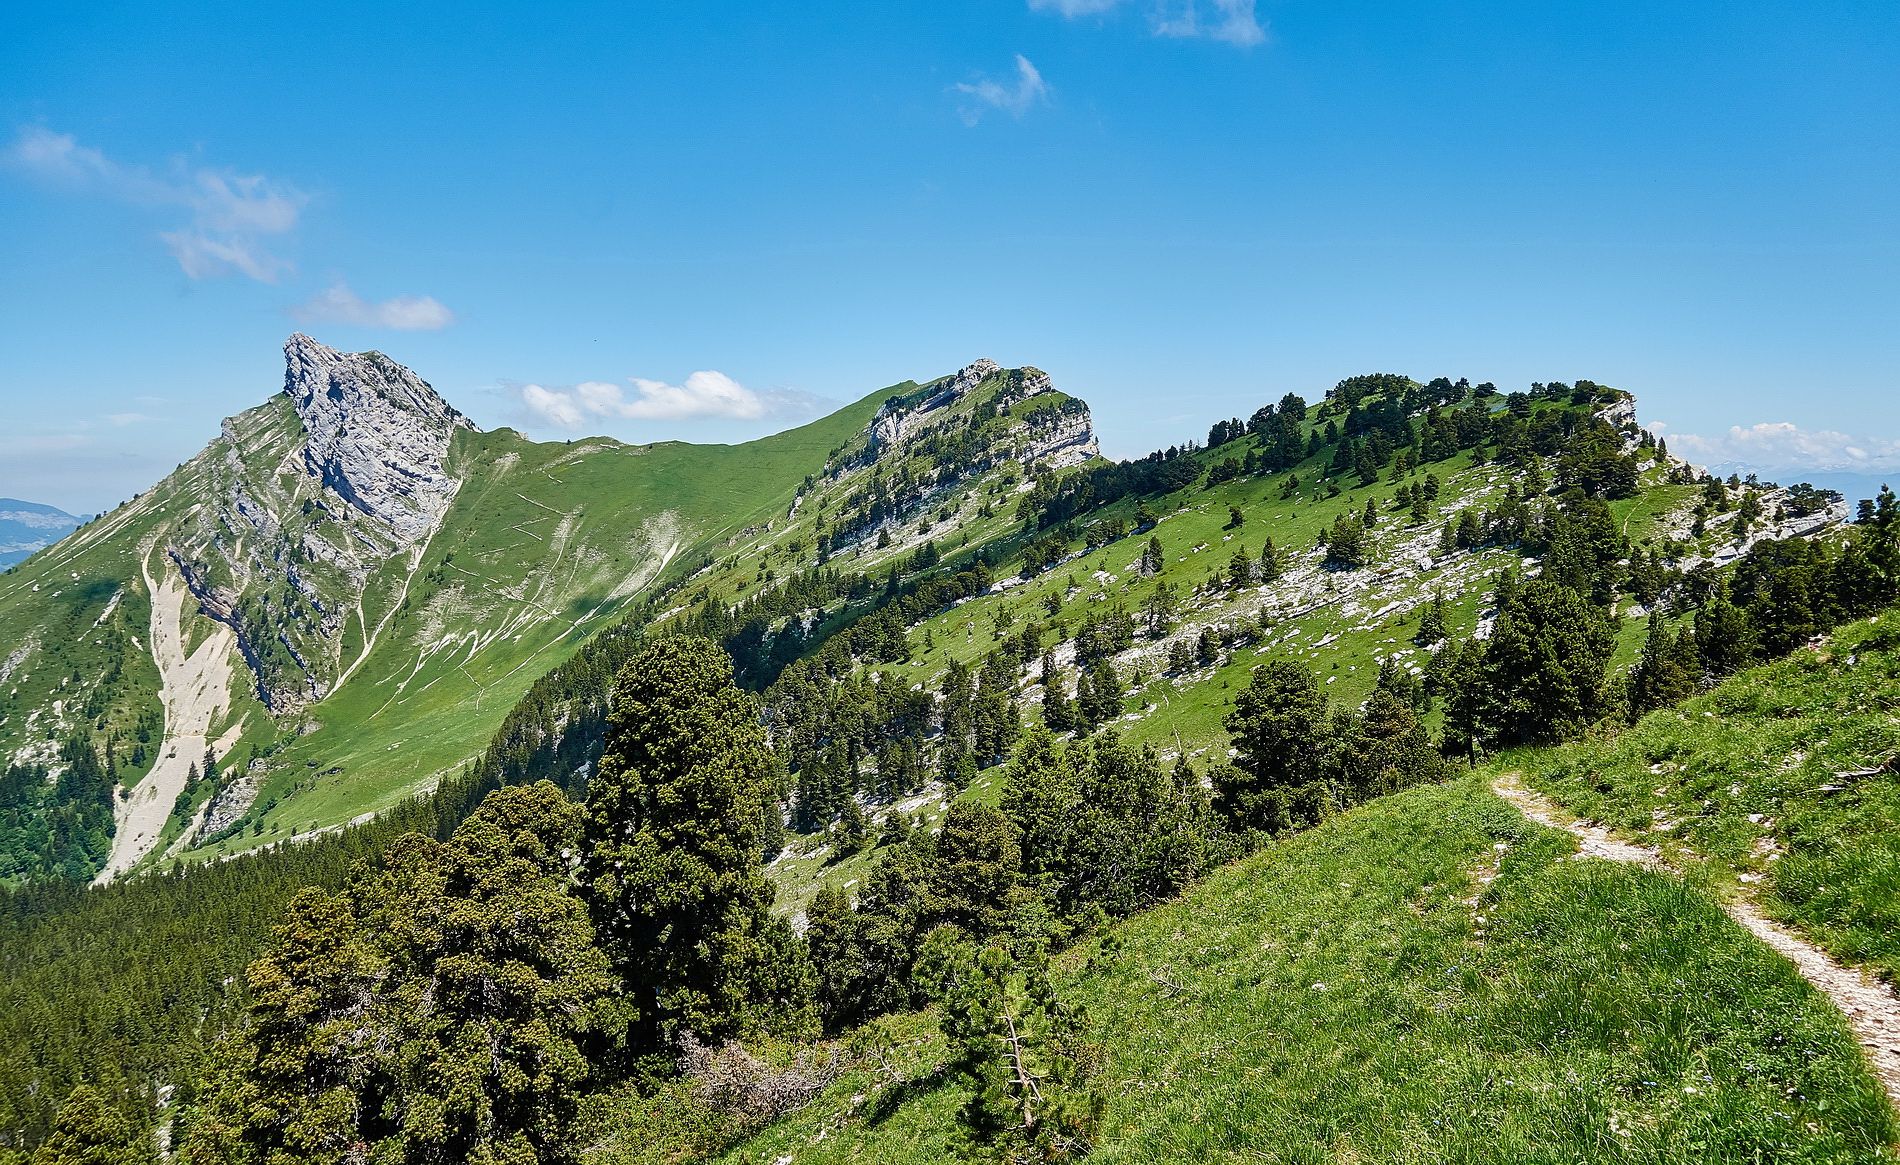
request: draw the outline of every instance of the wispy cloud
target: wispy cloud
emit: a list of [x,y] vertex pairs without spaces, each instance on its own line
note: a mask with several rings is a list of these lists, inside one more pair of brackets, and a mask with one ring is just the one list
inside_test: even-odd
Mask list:
[[1805,429],[1786,421],[1731,427],[1726,433],[1711,437],[1691,433],[1669,434],[1661,423],[1649,427],[1666,438],[1673,453],[1709,467],[1787,471],[1886,473],[1900,471],[1900,441],[1856,436],[1835,431]]
[[536,384],[508,384],[503,387],[521,403],[526,423],[574,431],[600,420],[676,421],[702,419],[754,421],[773,417],[816,413],[820,400],[810,394],[785,388],[761,393],[746,388],[722,373],[711,370],[695,372],[678,385],[635,377],[627,379],[633,390],[631,397],[618,383],[588,381],[569,387],[547,387]]
[[[1151,0],[1147,5],[1151,29],[1156,37],[1204,37],[1242,47],[1249,47],[1263,43],[1267,38],[1266,29],[1258,19],[1255,0]],[[1027,0],[1032,10],[1053,11],[1067,18],[1104,14],[1123,6],[1126,0]]]
[[0,453],[23,456],[70,451],[90,444],[89,438],[80,434],[46,434],[0,439]]
[[341,281],[304,302],[289,309],[289,314],[301,323],[336,323],[401,330],[434,330],[446,327],[454,322],[454,312],[432,297],[404,295],[377,302],[365,301]]
[[1049,88],[1037,69],[1026,57],[1018,54],[1015,59],[1017,73],[1013,87],[983,76],[973,83],[960,83],[954,86],[954,90],[974,100],[963,105],[961,114],[966,124],[974,127],[990,109],[1002,110],[1020,119],[1032,106],[1047,100]]
[[130,204],[185,212],[189,221],[158,234],[188,276],[195,280],[237,273],[269,284],[292,266],[269,251],[265,241],[293,230],[308,197],[288,183],[218,168],[188,166],[180,159],[165,174],[112,160],[98,149],[80,145],[74,136],[38,126],[21,127],[14,143],[0,157],[10,167],[59,188],[106,197]]
[[104,419],[113,425],[119,427],[156,421],[158,418],[138,412],[127,412],[123,413],[106,414]]
[[1205,4],[1198,0],[1159,4],[1154,11],[1154,30],[1156,35],[1172,37],[1205,37],[1241,47],[1250,47],[1265,42],[1266,34],[1257,17],[1255,0],[1210,0]]

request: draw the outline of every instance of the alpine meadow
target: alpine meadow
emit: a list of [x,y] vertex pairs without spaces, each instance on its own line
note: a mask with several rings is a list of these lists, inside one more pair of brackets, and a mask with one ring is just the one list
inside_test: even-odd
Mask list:
[[978,360],[948,375],[891,385],[806,426],[734,446],[482,432],[415,373],[374,352],[346,354],[300,334],[287,341],[285,384],[163,480],[0,575],[0,1160],[52,1163],[904,1161],[1887,1161],[1900,1138],[1896,922],[1900,501],[1702,471],[1639,423],[1631,394],[1587,380],[1515,388],[1378,372],[1284,396],[1137,459],[1103,458],[1089,407],[1039,371]]

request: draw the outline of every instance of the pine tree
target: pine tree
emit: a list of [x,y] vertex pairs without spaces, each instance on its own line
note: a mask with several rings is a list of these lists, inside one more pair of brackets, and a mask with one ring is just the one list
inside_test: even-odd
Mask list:
[[1147,635],[1151,638],[1162,638],[1172,628],[1175,611],[1175,600],[1174,589],[1164,580],[1160,580],[1142,605],[1140,613]]
[[1077,796],[1075,775],[1069,763],[1069,753],[1059,749],[1049,730],[1031,727],[1008,764],[1001,809],[1017,829],[1022,847],[1024,876],[1031,886],[1044,891],[1052,889],[1064,870],[1063,857],[1073,825],[1073,813]]
[[1652,710],[1672,705],[1694,694],[1700,669],[1692,638],[1672,632],[1658,617],[1652,614],[1642,656],[1630,674],[1628,682],[1628,699],[1632,721]]
[[568,1135],[594,1077],[591,1052],[616,1005],[617,987],[583,904],[571,891],[568,858],[579,840],[579,810],[552,785],[544,782],[491,793],[445,844],[413,832],[394,841],[379,868],[365,871],[340,895],[307,889],[293,899],[271,949],[249,968],[250,1023],[222,1053],[212,1093],[189,1133],[185,1155],[197,1165],[259,1161],[450,1160],[505,1162],[566,1162],[579,1154]]
[[1049,980],[1046,956],[1038,946],[1017,962],[1002,947],[988,946],[977,952],[964,943],[947,951],[939,977],[945,985],[938,1012],[940,1026],[952,1049],[953,1064],[971,1090],[958,1115],[960,1129],[978,1154],[1008,1161],[1058,1161],[1086,1155],[1105,1108],[1105,1099],[1088,1091],[1081,1050],[1085,1015],[1061,1002]]
[[1421,617],[1419,630],[1414,637],[1414,641],[1423,647],[1430,647],[1444,640],[1448,634],[1446,620],[1448,606],[1441,592],[1435,592],[1433,598],[1425,607]]
[[1361,800],[1441,778],[1445,766],[1414,711],[1402,697],[1383,684],[1370,697],[1361,713],[1348,715],[1333,736],[1331,763],[1335,779],[1352,800]]
[[829,883],[820,889],[806,910],[807,922],[805,937],[816,981],[815,1000],[827,1031],[836,1031],[864,1012],[865,953],[860,920],[845,892]]
[[765,1027],[798,1028],[810,1003],[798,993],[802,971],[787,953],[796,948],[785,923],[772,915],[773,888],[758,863],[761,803],[774,774],[754,702],[734,685],[730,661],[707,640],[678,636],[652,645],[630,661],[618,676],[606,747],[588,788],[584,858],[580,877],[606,949],[638,1013],[628,1039],[634,1053],[665,1053],[679,1033],[691,1032],[703,1040],[722,1040]]
[[1276,581],[1284,571],[1280,555],[1272,539],[1269,537],[1264,540],[1257,567],[1261,583],[1270,583]]
[[1252,585],[1254,578],[1254,565],[1243,547],[1236,550],[1229,564],[1229,586],[1236,590]]
[[1445,707],[1441,751],[1448,756],[1463,756],[1475,763],[1478,748],[1485,734],[1492,694],[1485,677],[1482,645],[1472,639],[1448,642],[1434,657],[1432,668],[1435,686],[1445,695]]
[[120,1111],[110,1105],[90,1086],[80,1085],[73,1090],[60,1108],[51,1133],[30,1158],[31,1165],[155,1165],[157,1157],[151,1137],[137,1130]]
[[1123,713],[1123,688],[1112,665],[1106,659],[1097,661],[1087,669],[1087,699],[1079,709],[1081,717],[1092,728],[1112,721]]
[[1600,691],[1614,643],[1614,632],[1603,614],[1570,587],[1540,578],[1523,584],[1502,605],[1484,656],[1485,679],[1493,691],[1494,726],[1501,739],[1510,743],[1540,742],[1574,735],[1604,714]]
[[1075,706],[1068,695],[1062,673],[1055,665],[1054,657],[1052,653],[1044,658],[1040,682],[1043,689],[1042,701],[1043,721],[1049,732],[1060,734],[1075,730],[1079,726]]
[[1241,692],[1222,724],[1232,735],[1237,754],[1234,764],[1215,770],[1214,779],[1220,807],[1237,825],[1252,828],[1284,828],[1285,792],[1316,779],[1328,706],[1309,668],[1288,659],[1272,659],[1254,671],[1248,687]]
[[944,819],[941,833],[937,836],[930,877],[932,897],[927,910],[936,922],[952,926],[981,942],[1001,933],[1018,895],[1022,859],[1019,832],[1001,810],[960,800],[953,803]]
[[1757,635],[1745,612],[1731,601],[1727,584],[1723,582],[1697,614],[1694,639],[1703,672],[1712,679],[1720,679],[1752,663],[1757,653]]

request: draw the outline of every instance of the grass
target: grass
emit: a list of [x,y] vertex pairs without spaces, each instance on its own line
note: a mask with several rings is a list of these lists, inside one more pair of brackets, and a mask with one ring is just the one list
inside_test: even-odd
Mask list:
[[1653,713],[1613,740],[1586,742],[1521,758],[1526,778],[1576,812],[1704,865],[1717,878],[1751,883],[1771,915],[1800,927],[1840,959],[1870,967],[1890,983],[1900,982],[1900,775],[1891,770],[1854,778],[1836,775],[1878,766],[1900,752],[1900,618],[1892,613],[1840,629],[1825,645],[1741,674],[1679,707]]
[[[567,444],[529,442],[511,431],[458,435],[453,465],[467,482],[423,559],[425,573],[413,578],[392,566],[382,610],[395,610],[352,680],[308,712],[315,730],[291,740],[272,758],[272,774],[260,792],[261,812],[245,832],[190,856],[231,852],[390,807],[473,758],[527,687],[661,580],[682,573],[697,551],[744,526],[784,513],[802,476],[820,466],[831,448],[866,424],[881,394],[804,427],[735,447],[669,442],[639,448],[600,438]],[[365,614],[371,628],[383,620],[373,606]],[[625,585],[644,572],[644,585]]]
[[[416,570],[397,558],[345,603],[338,641],[350,680],[297,717],[269,718],[239,670],[234,712],[246,725],[240,757],[253,745],[269,758],[256,806],[240,833],[183,856],[186,861],[225,855],[380,811],[424,789],[474,756],[531,683],[659,583],[684,576],[702,553],[717,564],[692,577],[680,603],[703,597],[732,603],[758,593],[766,568],[779,578],[814,565],[821,520],[877,473],[932,475],[936,463],[902,446],[834,481],[821,472],[834,451],[860,447],[867,422],[888,394],[916,390],[910,383],[880,392],[805,427],[740,446],[624,445],[607,439],[535,444],[510,431],[456,435],[450,464],[466,482]],[[1173,638],[1196,637],[1201,627],[1253,625],[1264,610],[1272,631],[1206,666],[1166,675],[1167,642],[1140,641],[1117,664],[1130,695],[1121,731],[1133,741],[1211,761],[1226,744],[1220,720],[1252,668],[1273,654],[1292,653],[1320,672],[1327,695],[1346,705],[1364,700],[1385,657],[1421,667],[1426,655],[1412,644],[1420,604],[1443,592],[1454,634],[1475,628],[1496,571],[1520,561],[1514,552],[1489,548],[1438,560],[1429,554],[1440,524],[1467,507],[1484,507],[1510,483],[1506,471],[1463,454],[1424,468],[1442,481],[1438,514],[1419,527],[1388,504],[1400,481],[1326,494],[1320,457],[1297,467],[1302,489],[1281,498],[1287,474],[1257,475],[1146,501],[1162,514],[1154,530],[1121,539],[1001,592],[981,595],[912,627],[913,662],[894,671],[933,689],[951,660],[974,664],[997,645],[992,619],[1049,622],[1044,601],[1056,598],[1068,631],[1114,603],[1135,611],[1166,580],[1182,603]],[[43,596],[23,591],[68,564],[136,593],[137,563],[127,549],[225,488],[221,459],[202,456],[124,513],[88,527],[0,584],[0,633],[64,644]],[[987,545],[1001,554],[1000,576],[1019,572],[1024,531],[1013,515],[1021,466],[1006,461],[935,499],[883,549],[867,538],[830,561],[835,569],[880,574],[930,536],[946,554]],[[1256,556],[1269,535],[1288,562],[1312,564],[1318,537],[1344,512],[1362,512],[1369,497],[1382,502],[1375,560],[1362,570],[1227,592],[1192,593],[1210,574],[1224,574],[1235,548]],[[18,699],[0,699],[0,747],[26,741],[26,714],[63,696],[56,684],[101,670],[83,643],[28,662]],[[294,420],[282,399],[239,417],[250,457],[272,461]],[[1680,499],[1660,485],[1654,495],[1619,504],[1630,526],[1650,525]],[[117,726],[154,701],[155,675],[142,674],[107,720]],[[975,391],[930,420],[951,432],[990,397]],[[1131,568],[1151,535],[1162,541],[1167,566],[1157,580]],[[1128,499],[1084,519],[1135,522],[1137,499]],[[1069,399],[1052,392],[1012,405],[1005,420]],[[1194,455],[1212,462],[1245,455],[1255,437]],[[1619,640],[1619,664],[1634,660],[1641,632],[1632,620]],[[818,479],[795,512],[790,505],[806,474]],[[188,635],[209,634],[209,618],[189,616]],[[1241,507],[1246,524],[1228,529],[1229,506]],[[1021,705],[1032,718],[1039,702],[1027,687]]]
[[[1120,953],[1098,958],[1092,942],[1060,959],[1058,989],[1085,1010],[1106,1058],[1098,1084],[1110,1101],[1094,1161],[1545,1162],[1880,1161],[1895,1132],[1884,1098],[1838,1014],[1788,966],[1683,883],[1627,867],[1568,859],[1569,838],[1529,824],[1472,779],[1377,800],[1212,876],[1180,900],[1119,924]],[[888,1056],[908,1079],[893,1085],[860,1068],[806,1109],[730,1148],[721,1161],[910,1162],[948,1159],[962,1087],[940,1069],[946,1053],[928,1014],[891,1021]],[[653,1160],[629,1137],[602,1162]],[[1499,871],[1480,891],[1474,873]]]

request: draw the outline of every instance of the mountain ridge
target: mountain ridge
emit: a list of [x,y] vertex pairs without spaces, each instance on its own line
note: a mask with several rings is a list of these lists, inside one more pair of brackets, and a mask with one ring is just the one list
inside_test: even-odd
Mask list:
[[[298,333],[287,342],[283,390],[222,424],[219,436],[162,482],[79,532],[58,554],[0,582],[0,627],[18,642],[0,707],[0,757],[58,776],[73,737],[85,736],[125,794],[95,808],[78,848],[114,876],[152,857],[178,858],[222,837],[226,849],[247,848],[235,831],[259,803],[302,797],[310,812],[288,832],[333,828],[409,797],[473,757],[525,684],[568,655],[578,642],[677,575],[694,547],[772,525],[795,507],[802,480],[867,430],[884,401],[918,387],[908,381],[804,426],[739,446],[628,445],[607,437],[538,444],[509,429],[484,434],[412,372],[376,353],[343,354]],[[190,595],[175,632],[152,600],[176,583]],[[229,634],[233,667],[218,670],[199,657]]]

